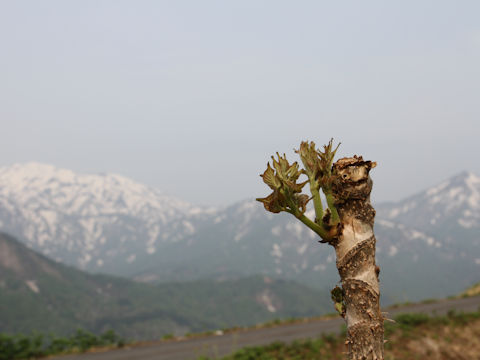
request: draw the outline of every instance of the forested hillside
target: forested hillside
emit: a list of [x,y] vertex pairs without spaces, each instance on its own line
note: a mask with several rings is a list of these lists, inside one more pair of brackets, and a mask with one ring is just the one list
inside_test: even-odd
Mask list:
[[55,262],[30,250],[9,235],[0,233],[0,332],[10,333],[39,331],[44,333],[52,332],[58,335],[67,335],[80,327],[98,334],[112,328],[121,336],[138,339],[158,339],[168,333],[178,334],[211,330],[235,326],[251,325],[277,318],[296,317],[317,315],[331,310],[328,292],[316,291],[290,281],[275,280],[259,276],[220,282],[209,280],[171,284],[151,285],[111,276],[89,274]]

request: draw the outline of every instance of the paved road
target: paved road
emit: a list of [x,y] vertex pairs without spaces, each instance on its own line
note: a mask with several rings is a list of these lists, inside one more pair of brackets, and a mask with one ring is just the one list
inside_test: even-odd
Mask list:
[[[337,318],[328,320],[317,320],[306,323],[292,324],[269,328],[245,331],[219,336],[214,336],[178,341],[166,342],[145,346],[128,348],[100,353],[94,353],[56,357],[55,360],[130,360],[134,359],[145,360],[191,360],[196,359],[201,355],[206,355],[214,357],[227,355],[245,346],[262,345],[278,341],[290,342],[297,339],[317,337],[323,333],[339,332],[344,319]],[[436,303],[414,305],[388,310],[387,317],[392,317],[399,313],[407,313],[417,312],[443,315],[452,309],[465,312],[478,310],[480,306],[480,296],[470,298],[440,301]]]

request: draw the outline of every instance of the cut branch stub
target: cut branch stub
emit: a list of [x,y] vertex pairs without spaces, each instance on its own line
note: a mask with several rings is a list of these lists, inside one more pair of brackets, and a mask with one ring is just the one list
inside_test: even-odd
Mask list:
[[343,158],[338,160],[333,166],[333,170],[334,178],[332,182],[332,191],[335,205],[340,204],[347,200],[351,200],[356,199],[361,200],[365,200],[369,199],[370,194],[372,187],[372,182],[369,176],[369,171],[376,166],[376,162],[368,161],[363,160],[362,156],[355,156],[352,158]]

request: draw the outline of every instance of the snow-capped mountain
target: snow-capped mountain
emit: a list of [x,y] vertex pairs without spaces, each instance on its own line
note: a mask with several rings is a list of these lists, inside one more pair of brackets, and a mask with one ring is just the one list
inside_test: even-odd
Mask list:
[[381,204],[377,211],[381,217],[415,227],[425,229],[436,229],[440,228],[446,224],[450,226],[459,226],[466,229],[480,228],[480,178],[473,174],[468,172],[462,172],[456,176],[433,187],[410,197],[400,202],[393,204]]
[[420,230],[428,235],[426,241],[432,246],[438,249],[445,256],[466,264],[475,264],[474,274],[480,274],[480,177],[468,172],[463,172],[448,180],[395,204],[382,204],[377,207],[377,217],[399,224],[406,227]]
[[162,242],[176,241],[195,232],[195,226],[189,219],[195,221],[205,215],[210,215],[214,210],[197,207],[119,175],[111,174],[94,175],[82,174],[48,165],[36,163],[26,163],[0,168],[0,229],[25,240],[28,246],[56,259],[88,270],[97,271],[105,269],[111,272],[124,272],[121,266],[131,264],[145,255],[154,254]]
[[[290,215],[266,213],[261,204],[252,200],[243,201],[223,209],[216,210],[200,208],[164,195],[157,191],[117,175],[80,175],[46,165],[26,164],[0,169],[0,229],[13,234],[24,240],[29,246],[61,261],[89,270],[129,276],[142,281],[181,281],[208,278],[218,279],[261,274],[291,279],[319,288],[332,288],[338,279],[333,248],[324,244],[318,244],[316,235]],[[471,173],[463,173],[440,184],[398,203],[378,204],[375,227],[378,261],[381,267],[381,283],[385,302],[413,300],[447,295],[458,292],[479,280],[480,266],[480,179]]]
[[[377,241],[377,256],[381,269],[381,282],[386,302],[417,300],[428,297],[440,297],[455,293],[478,281],[480,276],[480,231],[476,222],[465,226],[465,219],[479,219],[478,188],[479,178],[472,174],[463,173],[437,186],[426,190],[402,202],[376,205],[377,211],[375,230]],[[323,244],[318,244],[316,235],[289,214],[273,214],[265,212],[261,204],[250,200],[233,205],[217,214],[215,220],[198,231],[188,239],[188,245],[178,248],[179,244],[173,244],[157,255],[155,263],[150,263],[136,278],[164,281],[171,279],[177,280],[192,279],[205,276],[214,277],[260,273],[294,279],[315,287],[331,287],[339,280],[335,266],[335,255],[332,248]],[[431,218],[438,218],[437,223],[432,224]],[[313,218],[311,209],[307,215]]]

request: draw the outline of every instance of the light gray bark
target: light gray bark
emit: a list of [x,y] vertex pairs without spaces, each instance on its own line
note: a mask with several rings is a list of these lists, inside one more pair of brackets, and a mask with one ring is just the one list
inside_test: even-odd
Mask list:
[[337,258],[337,268],[341,277],[347,329],[348,360],[384,360],[384,330],[383,323],[384,319],[380,309],[379,299],[380,295],[378,278],[379,270],[375,263],[375,245],[376,241],[373,230],[375,211],[370,203],[370,194],[372,187],[372,181],[369,176],[369,171],[377,164],[355,156],[354,158],[344,158],[337,161],[333,167],[333,172],[336,176],[336,180],[332,186],[334,200],[340,219],[340,225],[338,235],[331,244],[335,247]]

